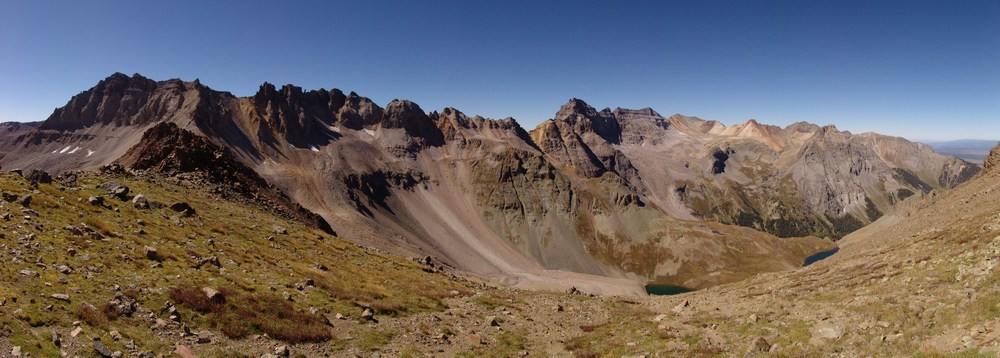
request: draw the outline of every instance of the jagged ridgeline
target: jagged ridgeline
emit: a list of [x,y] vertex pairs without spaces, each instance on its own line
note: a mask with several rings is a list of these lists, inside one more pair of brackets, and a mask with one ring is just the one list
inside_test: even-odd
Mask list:
[[260,202],[287,217],[329,229],[350,240],[405,255],[434,257],[455,267],[525,287],[574,287],[602,293],[641,292],[641,283],[656,282],[699,288],[740,279],[756,273],[798,267],[806,256],[834,245],[820,237],[837,238],[876,219],[906,197],[960,184],[979,171],[979,166],[934,153],[928,146],[870,132],[858,135],[801,122],[782,128],[751,122],[732,126],[680,115],[663,117],[651,109],[596,109],[575,98],[529,133],[512,118],[496,120],[466,115],[452,107],[427,113],[415,103],[395,99],[384,108],[355,93],[263,84],[255,95],[243,98],[211,89],[198,81],[155,81],[136,75],[115,74],[76,96],[41,124],[7,128],[1,133],[0,164],[5,168],[42,169],[55,173],[96,168],[118,161],[127,170],[155,173],[183,183],[222,183],[220,191],[250,202]]

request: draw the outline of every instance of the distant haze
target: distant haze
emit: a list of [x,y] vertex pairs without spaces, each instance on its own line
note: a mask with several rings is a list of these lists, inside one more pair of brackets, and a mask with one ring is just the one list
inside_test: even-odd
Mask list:
[[922,141],[926,144],[930,145],[936,152],[957,157],[977,164],[982,164],[992,148],[998,144],[998,140],[976,140],[964,139],[966,140],[942,141]]

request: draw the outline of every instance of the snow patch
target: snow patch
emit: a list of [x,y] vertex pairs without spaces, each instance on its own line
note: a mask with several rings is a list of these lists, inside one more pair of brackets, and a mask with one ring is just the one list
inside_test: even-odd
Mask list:
[[338,126],[331,126],[328,128],[335,132],[339,133],[341,132],[341,128]]
[[69,154],[73,154],[80,150],[82,148],[78,146],[76,147],[72,150],[67,153]]
[[87,151],[87,155],[86,156],[88,157],[95,153],[94,151],[88,149]]
[[375,136],[375,132],[369,129],[364,129],[365,133],[366,133],[373,137]]
[[68,146],[64,148],[60,151],[58,152],[61,154],[67,152],[69,149],[70,151],[71,146]]
[[310,146],[310,149],[315,152],[319,152],[321,150],[315,146]]

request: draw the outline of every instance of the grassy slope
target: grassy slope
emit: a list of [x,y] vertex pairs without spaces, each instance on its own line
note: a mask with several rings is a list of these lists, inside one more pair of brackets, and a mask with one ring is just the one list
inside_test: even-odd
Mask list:
[[[21,196],[32,194],[29,213],[19,202],[0,205],[0,214],[9,213],[12,219],[2,222],[0,284],[0,324],[4,332],[0,339],[40,357],[58,355],[58,349],[50,342],[51,332],[59,332],[64,338],[64,350],[94,354],[87,337],[100,337],[113,350],[124,350],[124,341],[133,340],[139,351],[172,352],[178,325],[171,323],[156,329],[156,319],[168,320],[160,310],[170,298],[170,288],[200,289],[205,286],[223,290],[229,303],[197,313],[194,305],[176,304],[182,322],[197,331],[208,330],[215,341],[229,341],[220,331],[228,327],[246,335],[283,331],[289,340],[296,340],[297,330],[318,327],[293,321],[326,322],[319,315],[341,313],[358,320],[363,307],[370,307],[380,314],[402,315],[443,309],[442,297],[466,293],[469,289],[444,275],[425,272],[418,263],[365,250],[339,239],[253,208],[215,199],[210,196],[160,182],[88,176],[80,179],[80,188],[63,188],[56,184],[41,184],[33,194],[30,184],[15,174],[0,174],[0,189]],[[184,200],[197,210],[197,216],[183,217],[168,209],[134,209],[130,203],[107,197],[108,208],[87,204],[87,197],[106,194],[95,186],[108,179],[116,179],[151,200],[167,204]],[[87,303],[101,311],[118,293],[136,298],[141,308],[129,317],[89,312]],[[272,316],[258,317],[258,321],[274,321],[280,327],[264,327],[249,321],[234,321],[235,313],[252,311],[253,305],[265,305]],[[75,235],[64,227],[85,225],[101,233],[105,240]],[[67,336],[74,321],[83,321],[84,334],[74,339]],[[213,256],[220,260],[221,268],[209,264],[195,269],[198,258]],[[142,254],[145,246],[157,248],[159,260],[149,260]],[[53,294],[69,294],[70,303],[50,298]],[[115,342],[107,334],[115,329],[125,337]],[[56,270],[60,264],[73,269],[68,275]],[[288,229],[286,234],[275,233],[275,225]],[[21,275],[21,270],[31,270],[39,275]],[[312,278],[315,287],[303,284]],[[334,348],[339,338],[332,337]]]
[[[197,216],[173,219],[170,209],[139,210],[114,199],[108,201],[119,210],[89,206],[85,198],[102,192],[94,186],[109,178],[82,178],[82,190],[61,189],[56,185],[41,185],[29,208],[39,213],[26,220],[20,203],[3,204],[0,213],[12,213],[11,221],[0,221],[3,228],[0,274],[1,325],[0,350],[5,355],[13,344],[36,356],[59,355],[49,336],[54,330],[62,336],[66,352],[93,357],[91,337],[99,337],[114,350],[125,350],[127,340],[133,340],[139,351],[170,352],[178,342],[189,345],[204,356],[260,355],[278,342],[252,338],[264,332],[291,332],[287,340],[314,339],[317,326],[333,337],[323,342],[295,344],[293,352],[307,355],[351,355],[377,351],[393,356],[457,355],[462,356],[566,355],[615,356],[634,354],[707,356],[743,355],[759,336],[775,346],[774,356],[810,356],[836,354],[851,356],[975,355],[994,350],[1000,339],[1000,268],[995,258],[1000,249],[1000,176],[991,175],[929,199],[926,206],[861,238],[850,238],[839,255],[802,270],[759,275],[748,280],[677,296],[640,298],[608,298],[473,287],[440,274],[425,272],[419,264],[365,250],[250,207],[224,202],[165,183],[122,180],[136,192],[163,203],[184,199],[199,211]],[[114,317],[80,313],[81,303],[88,302],[100,310],[119,293],[136,297],[142,309],[130,316]],[[171,295],[171,288],[195,290],[205,286],[222,289],[228,301],[223,307]],[[181,323],[170,323],[160,310],[167,301],[178,302],[180,321],[213,343],[200,345],[180,336]],[[62,228],[83,222],[104,233],[108,241],[77,237]],[[30,185],[16,176],[0,173],[0,190],[25,195]],[[192,256],[218,256],[223,266],[194,269]],[[360,324],[362,305],[382,311],[379,324]],[[320,317],[340,312],[350,317],[326,327]],[[154,262],[143,257],[142,247],[156,246],[162,259]],[[67,337],[74,320],[83,321],[84,334],[76,338]],[[54,292],[70,294],[70,303],[47,298]],[[248,337],[231,340],[223,332],[240,333],[240,326]],[[842,332],[839,338],[821,338],[829,329]],[[118,330],[125,338],[115,342],[107,332]],[[69,275],[57,272],[58,264],[74,268]],[[25,268],[40,273],[39,278],[19,274]],[[288,234],[275,234],[274,224],[287,228]],[[684,300],[690,305],[674,313],[673,308]],[[484,323],[492,315],[500,326]],[[316,287],[303,285],[311,277]]]
[[[900,218],[885,217],[886,223],[858,233],[864,237],[848,237],[840,253],[807,268],[790,272],[763,274],[751,279],[687,294],[651,299],[639,306],[617,313],[620,318],[571,340],[569,344],[578,354],[620,355],[625,354],[692,355],[743,355],[760,337],[767,341],[770,356],[993,356],[1000,352],[1000,266],[997,259],[1000,249],[1000,173],[988,173],[948,192],[910,199],[920,207]],[[685,300],[690,306],[675,310]],[[652,322],[661,313],[659,322]]]

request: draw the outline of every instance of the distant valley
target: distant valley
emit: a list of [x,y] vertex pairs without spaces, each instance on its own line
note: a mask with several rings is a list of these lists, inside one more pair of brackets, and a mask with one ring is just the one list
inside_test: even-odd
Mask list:
[[973,163],[980,164],[984,161],[992,148],[996,146],[998,140],[970,140],[939,141],[922,141],[929,145],[937,152],[946,155],[954,156]]

